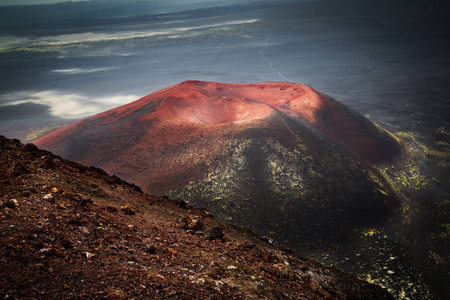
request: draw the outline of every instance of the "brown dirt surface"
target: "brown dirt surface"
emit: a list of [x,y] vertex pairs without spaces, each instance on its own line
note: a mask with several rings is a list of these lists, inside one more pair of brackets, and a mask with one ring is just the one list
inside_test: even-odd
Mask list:
[[35,146],[0,136],[0,299],[391,299],[390,295],[382,289],[343,272],[299,257],[286,250],[276,247],[251,231],[217,221],[205,210],[195,208],[183,201],[152,197],[141,192],[139,188],[101,170],[65,160]]

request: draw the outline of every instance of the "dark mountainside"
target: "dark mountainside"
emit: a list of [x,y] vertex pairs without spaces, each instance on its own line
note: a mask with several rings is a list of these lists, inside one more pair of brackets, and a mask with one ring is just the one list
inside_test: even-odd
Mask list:
[[184,199],[196,206],[205,207],[223,221],[253,229],[291,247],[301,244],[347,237],[359,228],[376,226],[386,221],[398,204],[389,186],[371,165],[392,160],[401,153],[401,147],[395,137],[346,106],[305,85],[288,83],[234,84],[193,81],[187,81],[152,94],[133,102],[72,124],[34,141],[40,147],[68,159],[101,168],[139,186],[148,194],[167,195]]
[[360,280],[335,268],[330,268],[294,255],[288,251],[274,246],[253,232],[217,221],[206,210],[193,208],[184,201],[153,197],[142,193],[139,188],[101,170],[65,160],[35,146],[0,136],[0,190],[1,194],[0,251],[0,298],[5,299],[223,299],[391,299],[390,295],[379,287]]

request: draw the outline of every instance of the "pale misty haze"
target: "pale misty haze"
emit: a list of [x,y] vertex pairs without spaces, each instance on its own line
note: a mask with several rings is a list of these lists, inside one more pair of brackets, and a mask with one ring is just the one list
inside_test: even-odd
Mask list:
[[[103,2],[112,4],[121,3],[127,3],[138,2],[135,0],[108,0],[110,1],[102,0],[69,0],[71,1],[63,0],[0,0],[0,6],[5,5],[28,5],[51,4],[65,2]],[[202,3],[211,4],[215,4],[222,5],[243,3],[250,2],[256,2],[260,0],[246,0],[242,1],[232,0],[163,0],[165,1],[157,0],[148,0],[145,2],[151,2],[156,3],[154,2],[164,3],[164,2],[172,4],[204,4]],[[275,0],[268,0],[273,1]]]
[[[0,0],[0,5],[33,5],[46,4],[50,4],[62,2],[67,2],[63,0]],[[91,0],[72,0],[72,2],[89,1]]]

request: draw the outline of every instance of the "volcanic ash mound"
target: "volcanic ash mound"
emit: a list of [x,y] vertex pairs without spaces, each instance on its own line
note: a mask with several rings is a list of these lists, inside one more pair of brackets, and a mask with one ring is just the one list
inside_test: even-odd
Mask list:
[[256,231],[292,245],[329,237],[340,237],[362,227],[375,226],[385,221],[397,203],[381,176],[371,166],[394,159],[400,152],[400,145],[393,135],[339,102],[305,85],[288,83],[232,84],[192,81],[187,81],[146,96],[134,102],[88,118],[49,134],[35,141],[36,145],[69,159],[101,168],[139,186],[149,194],[179,197],[206,208],[223,220],[252,228]]

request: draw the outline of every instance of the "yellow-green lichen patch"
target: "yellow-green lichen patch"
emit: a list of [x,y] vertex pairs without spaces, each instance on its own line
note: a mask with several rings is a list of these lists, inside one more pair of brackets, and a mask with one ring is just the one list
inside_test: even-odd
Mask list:
[[320,255],[312,256],[311,257],[327,265],[337,266],[344,269],[348,272],[356,274],[359,278],[380,286],[387,290],[397,299],[434,299],[426,281],[423,280],[424,274],[417,262],[415,257],[407,250],[409,246],[405,246],[409,241],[405,239],[402,235],[382,228],[369,228],[359,229],[359,235],[345,245],[339,244],[333,246],[323,251]]
[[421,174],[420,166],[417,161],[413,159],[405,163],[405,170],[395,174],[396,181],[400,183],[405,187],[412,189],[419,190],[426,188],[429,182],[430,178]]
[[[430,181],[439,181],[434,177],[424,174],[424,166],[426,161],[437,157],[440,160],[438,164],[444,168],[450,160],[450,147],[447,146],[448,142],[437,141],[434,148],[419,141],[420,137],[417,133],[411,132],[397,132],[396,134],[404,139],[405,158],[404,159],[403,165],[396,164],[396,165],[385,166],[378,169],[394,190],[399,193],[405,188],[420,191],[426,188],[430,183]],[[449,133],[442,127],[437,130],[438,133],[447,135]]]
[[367,229],[363,231],[362,234],[364,236],[373,236],[378,233],[380,232],[376,229]]
[[422,279],[423,275],[415,263],[413,258],[408,253],[401,242],[397,238],[380,230],[373,234],[365,235],[363,237],[367,244],[367,249],[362,249],[364,255],[371,255],[369,262],[370,268],[367,268],[367,273],[359,275],[361,278],[370,282],[380,285],[386,289],[398,299],[432,299],[432,295],[427,286]]
[[352,229],[358,223],[368,224],[377,223],[386,216],[392,204],[383,179],[377,174],[353,158],[347,156],[324,144],[322,140],[306,143],[301,136],[289,135],[289,143],[284,142],[288,138],[275,136],[256,138],[233,139],[218,143],[223,150],[217,156],[217,165],[208,167],[208,172],[200,179],[190,182],[181,188],[168,192],[170,196],[187,199],[195,205],[205,207],[220,219],[251,228],[262,234],[283,241],[287,241],[295,245],[299,239],[305,242],[321,240],[326,235],[342,235],[353,234]]
[[63,127],[63,126],[58,125],[56,126],[47,126],[35,129],[28,134],[26,135],[25,140],[26,142],[34,140],[40,137],[53,130]]

